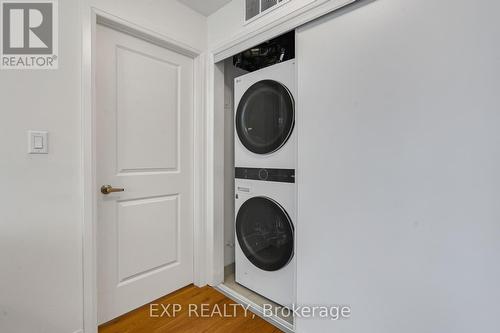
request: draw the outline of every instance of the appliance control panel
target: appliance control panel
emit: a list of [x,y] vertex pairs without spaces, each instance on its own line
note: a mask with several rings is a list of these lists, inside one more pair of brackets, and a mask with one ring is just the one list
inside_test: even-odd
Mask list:
[[243,179],[265,181],[278,182],[291,183],[295,183],[295,169],[278,169],[256,168],[244,168],[236,167],[235,170],[235,178],[239,179]]

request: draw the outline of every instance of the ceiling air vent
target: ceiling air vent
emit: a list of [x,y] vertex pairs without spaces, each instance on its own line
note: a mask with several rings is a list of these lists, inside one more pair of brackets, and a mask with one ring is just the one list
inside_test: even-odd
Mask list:
[[257,18],[263,15],[269,11],[291,0],[245,0],[245,21],[247,22],[252,21]]

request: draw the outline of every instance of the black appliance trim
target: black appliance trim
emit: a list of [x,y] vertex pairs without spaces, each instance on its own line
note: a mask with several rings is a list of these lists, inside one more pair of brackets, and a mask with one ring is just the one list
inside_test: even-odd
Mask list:
[[[266,79],[255,83],[245,91],[238,104],[235,119],[235,126],[238,137],[241,143],[250,151],[256,154],[263,155],[271,154],[277,151],[285,145],[292,134],[295,126],[295,103],[293,95],[287,87],[278,81]],[[277,134],[271,141],[263,142],[256,141],[252,136],[247,123],[249,117],[252,118],[252,113],[256,111],[263,111],[260,109],[255,109],[252,107],[255,101],[266,100],[261,97],[266,94],[273,95],[281,101],[283,107],[276,109],[281,115],[283,124],[272,131],[273,136]],[[276,125],[280,124],[279,120],[270,123]]]
[[295,183],[295,169],[284,169],[262,168],[247,168],[235,167],[235,178],[239,179],[243,179],[265,181],[277,182],[290,183]]
[[[290,217],[284,208],[274,200],[268,197],[258,196],[249,199],[243,203],[238,211],[235,228],[237,240],[243,253],[252,264],[261,269],[267,271],[276,271],[288,265],[294,256],[294,226]],[[246,219],[246,215],[256,206],[272,207],[273,213],[277,214],[281,217],[280,222],[287,222],[281,227],[292,241],[289,245],[281,251],[278,247],[267,247],[272,252],[282,252],[280,257],[276,258],[266,258],[266,255],[269,255],[269,251],[263,251],[259,253],[254,246],[258,247],[268,242],[278,241],[272,238],[268,238],[270,235],[254,233],[253,237],[258,236],[263,239],[257,242],[251,240],[253,235],[245,235],[244,231],[247,224],[253,222]],[[277,223],[275,215],[271,220],[264,218],[257,223],[271,224],[271,226]]]

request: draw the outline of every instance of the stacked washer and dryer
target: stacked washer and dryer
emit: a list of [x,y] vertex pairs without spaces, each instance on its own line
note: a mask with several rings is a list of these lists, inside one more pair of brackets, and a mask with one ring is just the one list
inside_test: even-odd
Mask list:
[[236,282],[257,293],[283,306],[290,307],[294,302],[295,257],[296,193],[295,173],[297,157],[297,145],[294,131],[295,119],[295,61],[293,59],[235,78],[235,231],[237,240],[235,248],[235,276]]

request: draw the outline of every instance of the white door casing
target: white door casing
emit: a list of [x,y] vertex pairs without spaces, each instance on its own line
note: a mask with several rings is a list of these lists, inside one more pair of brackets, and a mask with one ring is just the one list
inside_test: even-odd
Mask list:
[[125,188],[124,192],[98,195],[97,203],[98,311],[98,323],[105,322],[193,282],[193,59],[137,38],[97,24],[96,52],[96,188],[108,184],[118,188]]

